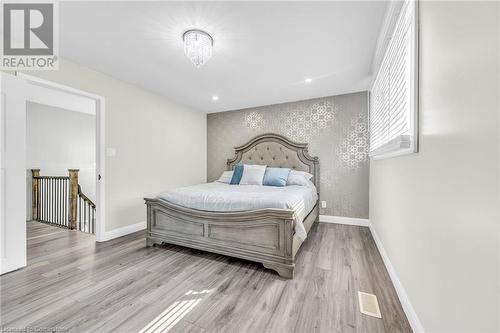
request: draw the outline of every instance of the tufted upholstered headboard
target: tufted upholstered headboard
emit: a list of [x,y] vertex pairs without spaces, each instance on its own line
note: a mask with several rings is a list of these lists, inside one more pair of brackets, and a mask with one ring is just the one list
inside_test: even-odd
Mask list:
[[308,149],[307,144],[294,142],[280,135],[271,133],[267,133],[258,136],[252,139],[247,143],[241,146],[235,147],[235,157],[227,160],[227,169],[232,170],[237,163],[265,165],[272,167],[285,167],[297,170],[309,172],[314,175],[313,181],[319,194],[319,159],[316,157],[311,157],[308,153]]

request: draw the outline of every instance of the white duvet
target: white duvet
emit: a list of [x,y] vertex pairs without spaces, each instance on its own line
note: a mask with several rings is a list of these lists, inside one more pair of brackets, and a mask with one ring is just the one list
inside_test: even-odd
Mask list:
[[161,193],[158,197],[174,204],[194,209],[206,211],[225,212],[229,212],[253,210],[269,208],[286,209],[293,210],[295,215],[295,233],[302,241],[306,239],[307,234],[302,222],[312,209],[316,203],[318,197],[314,186],[302,186],[294,185],[282,187],[251,185],[233,185],[217,182],[202,184],[179,188]]

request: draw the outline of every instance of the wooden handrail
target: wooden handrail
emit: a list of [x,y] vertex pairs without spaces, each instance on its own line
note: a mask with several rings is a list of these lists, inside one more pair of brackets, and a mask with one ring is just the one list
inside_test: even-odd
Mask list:
[[33,179],[69,179],[69,176],[34,176]]
[[78,185],[78,195],[91,206],[94,208],[96,208],[96,207],[95,203],[82,192],[81,187],[82,186]]

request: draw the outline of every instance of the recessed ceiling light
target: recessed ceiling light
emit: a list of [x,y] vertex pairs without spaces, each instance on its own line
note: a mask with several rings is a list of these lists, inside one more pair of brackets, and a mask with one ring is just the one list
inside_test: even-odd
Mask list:
[[214,95],[213,97],[212,95],[212,100],[215,101],[216,101],[220,98],[216,95]]
[[305,84],[306,82],[307,84],[312,82],[312,78],[305,78],[304,80]]

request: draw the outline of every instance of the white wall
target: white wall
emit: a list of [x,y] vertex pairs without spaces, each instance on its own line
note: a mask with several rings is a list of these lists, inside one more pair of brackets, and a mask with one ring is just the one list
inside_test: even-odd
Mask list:
[[370,216],[371,222],[426,332],[491,332],[500,330],[499,223],[499,155],[500,150],[499,123],[500,62],[499,45],[500,4],[496,2],[441,2],[421,1],[420,153],[372,162],[370,176]]
[[106,176],[103,180],[106,185],[106,231],[146,221],[146,210],[143,200],[144,196],[153,196],[164,190],[180,186],[204,182],[206,178],[206,114],[173,103],[165,98],[119,80],[68,61],[61,60],[59,71],[42,71],[30,74],[102,96],[106,99],[106,146],[116,148],[116,156],[106,158]]
[[95,202],[96,196],[95,182],[96,178],[95,172],[96,154],[96,115],[66,110],[46,105],[28,102],[27,107],[27,169],[41,168],[41,175],[54,176],[67,176],[70,168],[79,170],[79,182],[83,192]]

